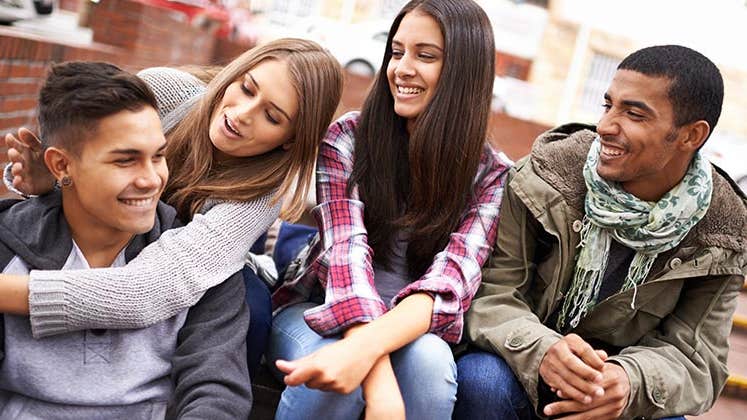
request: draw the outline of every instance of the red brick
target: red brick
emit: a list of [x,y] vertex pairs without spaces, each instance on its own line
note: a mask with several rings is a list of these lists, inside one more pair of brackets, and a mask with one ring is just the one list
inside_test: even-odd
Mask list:
[[29,62],[21,62],[19,63],[13,63],[10,68],[9,77],[16,78],[16,77],[21,78],[30,77],[30,66]]
[[47,63],[43,62],[35,62],[34,64],[29,67],[29,76],[35,78],[42,78],[45,76],[47,67]]
[[29,120],[29,116],[21,116],[17,117],[4,118],[0,117],[0,130],[14,129],[14,130],[23,126],[26,125]]
[[27,81],[17,82],[9,80],[4,81],[0,81],[0,92],[4,95],[28,95],[35,94],[37,90],[38,82],[31,82]]
[[24,97],[20,98],[3,98],[0,102],[0,113],[4,113],[20,111],[32,111],[36,108],[37,104],[36,97]]

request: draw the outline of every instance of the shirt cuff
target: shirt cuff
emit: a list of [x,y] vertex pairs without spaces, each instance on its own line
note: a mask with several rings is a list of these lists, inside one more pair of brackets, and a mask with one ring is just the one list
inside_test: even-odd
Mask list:
[[29,289],[29,299],[30,321],[32,329],[32,333],[35,338],[40,338],[69,332],[67,316],[65,309],[67,303],[65,289],[65,283],[58,278],[60,272],[50,271],[40,271],[32,270],[30,274]]
[[380,300],[352,296],[347,298],[330,303],[318,306],[305,311],[304,317],[310,328],[322,336],[331,336],[340,334],[352,326],[357,324],[370,322],[384,314],[387,310],[385,304]]

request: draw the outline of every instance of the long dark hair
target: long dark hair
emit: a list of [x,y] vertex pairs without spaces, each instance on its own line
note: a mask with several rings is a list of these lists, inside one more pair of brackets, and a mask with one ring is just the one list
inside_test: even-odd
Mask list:
[[[388,268],[393,249],[392,244],[397,232],[406,229],[408,242],[407,261],[412,277],[422,276],[436,253],[443,249],[461,219],[465,206],[473,192],[473,184],[486,137],[494,75],[495,48],[491,24],[483,9],[471,0],[413,0],[404,6],[391,26],[381,69],[363,106],[356,134],[354,167],[347,186],[349,193],[356,186],[365,205],[365,223],[368,233],[368,242],[374,251],[374,261]],[[390,91],[386,70],[391,58],[391,43],[405,14],[415,10],[427,14],[438,22],[445,41],[443,63],[438,85],[430,102],[419,116],[412,132],[408,135],[405,119],[395,114],[393,97]]]

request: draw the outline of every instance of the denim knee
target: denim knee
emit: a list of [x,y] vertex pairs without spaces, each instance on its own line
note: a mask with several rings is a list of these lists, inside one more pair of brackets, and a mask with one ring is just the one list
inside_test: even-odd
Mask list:
[[522,386],[507,363],[499,356],[491,353],[481,352],[467,353],[457,360],[458,380],[458,388],[454,419],[530,419],[534,417],[533,408]]
[[407,419],[450,419],[456,399],[457,386],[456,379],[457,374],[455,362],[450,348],[447,343],[434,334],[425,334],[406,346],[390,355],[393,368],[405,403]]

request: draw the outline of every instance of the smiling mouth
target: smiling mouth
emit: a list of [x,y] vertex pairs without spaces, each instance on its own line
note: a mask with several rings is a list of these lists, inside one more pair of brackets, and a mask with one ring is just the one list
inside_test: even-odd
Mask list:
[[155,196],[147,198],[135,199],[119,199],[119,201],[126,205],[134,207],[142,208],[146,208],[151,207],[156,200]]
[[612,158],[620,157],[626,153],[622,148],[611,147],[603,144],[602,143],[600,152],[603,157]]
[[399,94],[406,95],[418,95],[426,90],[421,88],[415,87],[406,87],[397,85],[397,91]]
[[235,128],[232,121],[230,120],[226,114],[224,114],[224,125],[229,132],[235,135],[240,137],[241,135],[237,128]]

